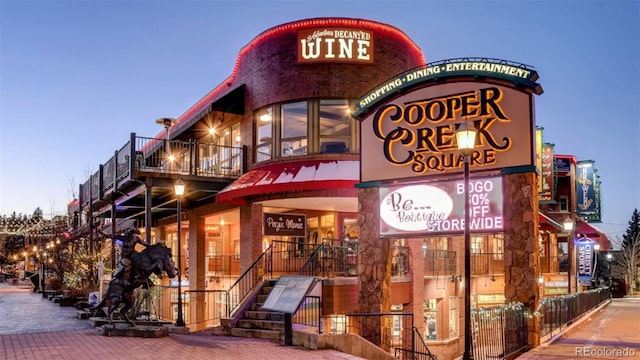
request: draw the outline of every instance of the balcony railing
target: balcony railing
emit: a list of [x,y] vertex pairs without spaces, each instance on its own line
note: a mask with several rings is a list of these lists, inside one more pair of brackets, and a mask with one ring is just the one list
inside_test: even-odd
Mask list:
[[426,250],[424,258],[424,276],[430,276],[453,275],[456,271],[457,267],[456,256],[456,251],[438,250]]
[[471,271],[473,275],[487,275],[500,273],[504,273],[504,253],[473,253],[471,256]]
[[245,156],[243,147],[232,147],[198,142],[193,140],[187,142],[174,140],[161,140],[153,138],[135,137],[135,145],[136,170],[144,172],[169,173],[187,175],[233,178],[238,177],[244,172]]
[[174,174],[216,178],[235,179],[244,173],[246,168],[246,147],[234,147],[205,143],[200,143],[195,140],[183,141],[141,137],[132,133],[130,140],[110,157],[85,183],[80,185],[80,206],[85,207],[91,202],[103,198],[105,194],[115,190],[123,182],[141,175],[158,174]]

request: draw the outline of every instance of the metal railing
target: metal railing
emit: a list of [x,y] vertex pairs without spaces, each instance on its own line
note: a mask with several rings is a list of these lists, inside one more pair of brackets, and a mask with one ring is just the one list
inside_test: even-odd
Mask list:
[[456,253],[455,251],[438,250],[426,250],[424,257],[424,276],[437,276],[444,275],[446,276],[455,274],[457,268]]
[[471,271],[472,275],[482,275],[499,274],[504,273],[504,253],[471,253]]
[[[196,326],[207,327],[219,325],[221,319],[225,318],[227,312],[227,292],[223,290],[184,290],[182,293],[182,310],[186,326]],[[153,300],[154,304],[153,309],[149,309],[151,313],[156,315],[160,319],[168,321],[175,322],[177,315],[177,306],[178,290],[176,286],[164,286],[156,285],[160,294],[157,299]],[[197,307],[192,308],[190,305],[192,300],[196,300]],[[195,316],[191,316],[193,312],[198,312]]]
[[591,310],[610,298],[610,287],[603,287],[574,294],[543,298],[540,302],[540,307],[537,313],[540,317],[541,337],[550,336],[558,333],[569,326],[576,320]]
[[223,146],[214,144],[200,143],[194,139],[184,141],[142,137],[132,133],[129,141],[117,151],[92,175],[80,187],[79,195],[81,202],[81,207],[86,207],[93,201],[100,199],[105,193],[115,190],[121,182],[129,178],[133,179],[137,173],[149,173],[172,174],[231,179],[237,178],[245,172],[247,161],[247,146],[239,147]]
[[271,261],[273,244],[264,251],[251,265],[229,288],[226,292],[227,310],[226,316],[229,317],[235,312],[241,303],[259,283],[267,279],[271,278],[273,274]]
[[472,323],[473,351],[475,359],[483,360],[486,359],[514,359],[527,350],[528,346],[527,312],[525,306],[519,303],[473,309],[471,310]]
[[318,333],[322,333],[320,320],[321,316],[322,308],[322,302],[320,296],[306,296],[294,315],[293,314],[292,323],[297,324],[314,327],[318,330]]
[[183,141],[141,137],[135,136],[135,169],[142,172],[165,173],[211,177],[235,178],[244,173],[245,163],[245,152],[243,147],[232,147],[213,144],[199,143],[195,140]]
[[409,349],[405,348],[395,348],[395,355],[394,353],[396,359],[419,360],[437,360],[436,356],[430,352],[419,331],[417,328],[413,327],[413,348]]
[[358,242],[342,241],[344,242],[327,242],[322,244],[316,248],[306,262],[299,271],[297,275],[303,275],[324,277],[341,276],[349,277],[357,275],[357,262]]

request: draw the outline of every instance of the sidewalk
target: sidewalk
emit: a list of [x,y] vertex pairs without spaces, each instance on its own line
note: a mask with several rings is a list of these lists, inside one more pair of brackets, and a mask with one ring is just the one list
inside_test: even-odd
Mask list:
[[188,335],[173,334],[159,338],[113,337],[103,336],[85,320],[76,319],[76,309],[72,307],[61,307],[29,289],[20,289],[0,282],[0,359],[15,360],[65,359],[108,360],[113,359],[142,360],[153,358],[154,360],[197,359],[279,360],[288,359],[322,360],[337,359],[363,359],[333,350],[310,350],[296,346],[283,346],[271,340],[208,335],[195,332]]
[[640,298],[621,298],[613,300],[608,304],[581,319],[565,331],[557,335],[548,342],[531,350],[517,358],[517,360],[563,360],[584,358],[589,359],[616,359],[620,360],[635,359],[640,360]]

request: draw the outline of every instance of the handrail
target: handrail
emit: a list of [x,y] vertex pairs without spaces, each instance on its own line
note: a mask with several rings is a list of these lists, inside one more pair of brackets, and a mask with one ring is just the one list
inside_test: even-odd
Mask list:
[[423,354],[427,354],[431,360],[436,360],[436,356],[431,353],[423,337],[418,329],[414,326],[412,331],[413,335],[413,340],[414,348],[413,350],[419,353]]
[[[272,246],[271,244],[251,265],[229,288],[227,291],[227,316],[231,318],[231,315],[242,301],[254,288],[263,279],[272,275],[271,266],[263,266],[266,265],[271,265],[266,262],[271,260]],[[262,264],[262,273],[260,273],[260,269],[259,264]],[[233,293],[237,291],[237,295]],[[249,275],[253,275],[250,278]]]
[[431,353],[423,339],[421,335],[419,330],[414,326],[412,329],[412,340],[413,340],[411,349],[405,348],[395,348],[395,355],[396,359],[403,359],[426,360],[437,360],[437,357]]
[[318,260],[318,255],[322,249],[323,251],[325,246],[324,244],[320,244],[313,252],[305,264],[301,268],[298,273],[298,275],[303,275],[316,276]]

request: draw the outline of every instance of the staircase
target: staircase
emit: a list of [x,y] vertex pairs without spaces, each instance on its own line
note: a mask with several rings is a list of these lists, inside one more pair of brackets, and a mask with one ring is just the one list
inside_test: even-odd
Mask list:
[[284,313],[265,310],[262,309],[262,305],[266,300],[278,279],[271,279],[265,281],[260,290],[252,302],[237,321],[235,325],[231,330],[231,335],[239,337],[248,337],[268,339],[282,341],[284,340]]

